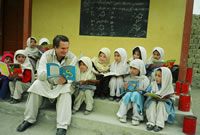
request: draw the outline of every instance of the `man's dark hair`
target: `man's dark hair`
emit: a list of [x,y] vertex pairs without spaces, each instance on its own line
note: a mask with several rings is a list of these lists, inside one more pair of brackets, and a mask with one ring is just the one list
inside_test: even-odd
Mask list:
[[67,37],[63,35],[57,35],[53,40],[53,47],[54,47],[58,48],[59,46],[60,41],[66,42],[70,42],[69,41],[68,37]]

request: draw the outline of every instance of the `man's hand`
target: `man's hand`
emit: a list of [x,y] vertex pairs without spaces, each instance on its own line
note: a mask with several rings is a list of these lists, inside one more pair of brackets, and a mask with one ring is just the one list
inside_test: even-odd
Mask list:
[[60,84],[61,85],[66,83],[68,81],[62,76],[60,76],[58,80],[58,84]]

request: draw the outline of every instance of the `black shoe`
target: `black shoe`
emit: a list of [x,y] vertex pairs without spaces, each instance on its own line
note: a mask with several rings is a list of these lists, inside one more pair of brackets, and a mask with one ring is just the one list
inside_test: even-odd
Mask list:
[[157,132],[161,131],[163,128],[158,126],[155,126],[154,131]]
[[67,131],[66,129],[61,128],[57,128],[57,130],[56,135],[66,135]]
[[9,102],[11,102],[13,100],[12,96],[8,101]]
[[110,96],[109,99],[111,101],[115,100],[114,99],[114,96]]
[[116,102],[118,102],[122,99],[120,97],[116,97],[115,101],[116,99]]
[[17,128],[18,133],[19,132],[23,132],[24,131],[32,125],[34,124],[27,122],[29,121],[23,121]]
[[154,128],[154,126],[150,124],[147,124],[146,130],[147,129],[149,131],[153,130]]
[[12,101],[10,101],[10,104],[15,104],[21,102],[21,100],[19,99],[14,99],[14,97]]

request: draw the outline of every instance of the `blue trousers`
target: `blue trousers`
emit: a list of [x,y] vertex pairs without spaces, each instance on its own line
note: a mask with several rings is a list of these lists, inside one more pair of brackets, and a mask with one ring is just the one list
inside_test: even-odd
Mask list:
[[5,98],[9,90],[9,82],[8,77],[2,77],[1,75],[2,84],[1,82],[0,91],[0,98],[3,99]]

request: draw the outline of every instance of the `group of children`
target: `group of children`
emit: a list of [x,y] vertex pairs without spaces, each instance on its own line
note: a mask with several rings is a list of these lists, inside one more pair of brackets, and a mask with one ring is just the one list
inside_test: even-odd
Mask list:
[[[29,37],[27,41],[27,48],[26,46],[25,50],[18,50],[16,51],[14,57],[12,53],[8,53],[10,52],[4,54],[1,60],[1,62],[7,63],[15,63],[20,64],[22,69],[23,75],[22,77],[19,77],[15,75],[10,75],[7,77],[5,76],[0,73],[0,77],[2,81],[0,88],[0,98],[1,100],[6,98],[6,96],[10,89],[10,97],[9,101],[12,105],[13,104],[20,102],[22,99],[22,94],[26,91],[27,91],[35,79],[35,77],[37,69],[37,65],[39,60],[41,56],[41,52],[37,49],[36,44],[37,40],[33,37]],[[43,37],[40,41],[40,45],[45,44],[49,44],[49,43],[48,39],[44,38]]]
[[[173,98],[174,90],[172,84],[172,74],[169,68],[165,67],[158,67],[154,69],[149,70],[148,67],[152,62],[153,60],[158,61],[163,61],[164,54],[164,50],[159,47],[153,49],[152,55],[146,63],[146,52],[145,48],[139,46],[134,48],[132,52],[132,57],[127,62],[127,54],[125,48],[119,48],[114,51],[114,61],[110,66],[109,63],[111,55],[109,48],[103,48],[98,52],[98,56],[90,60],[88,57],[81,57],[77,63],[78,75],[77,81],[81,81],[82,85],[86,85],[82,89],[78,88],[76,90],[80,92],[76,96],[72,113],[75,114],[78,110],[82,102],[84,101],[86,105],[86,109],[84,113],[88,114],[92,111],[93,103],[93,95],[99,96],[100,98],[104,98],[109,95],[109,100],[114,101],[112,100],[120,101],[120,107],[117,113],[120,122],[124,123],[127,122],[127,114],[128,110],[132,109],[132,125],[136,126],[140,124],[140,121],[143,121],[146,115],[147,123],[147,130],[153,130],[156,132],[158,132],[164,128],[165,122],[173,123],[175,117],[174,104],[174,96]],[[160,98],[146,97],[144,95],[145,92],[153,93],[160,96]],[[100,82],[94,85],[95,84],[88,83],[92,81],[85,82],[87,80],[94,80],[95,78]],[[104,76],[108,72],[116,73],[109,76]],[[88,85],[93,86],[93,87],[88,87]],[[96,86],[96,90],[94,91],[95,87]],[[89,78],[89,74],[91,74]]]
[[[174,100],[173,96],[174,90],[172,84],[172,75],[170,70],[166,67],[160,67],[149,70],[148,67],[152,62],[153,60],[162,61],[164,56],[164,50],[159,47],[154,48],[151,56],[147,62],[146,61],[147,55],[144,47],[138,46],[133,49],[131,58],[127,61],[127,51],[123,48],[119,48],[114,51],[114,62],[110,65],[111,52],[109,48],[101,48],[96,58],[90,59],[89,57],[83,56],[77,61],[76,68],[76,81],[72,83],[71,87],[74,92],[75,98],[73,105],[72,112],[74,114],[78,111],[82,103],[85,102],[86,106],[84,114],[87,115],[91,113],[93,109],[93,102],[94,104],[93,95],[103,99],[108,96],[111,101],[115,100],[120,103],[120,106],[117,115],[119,117],[119,121],[123,123],[127,122],[127,114],[128,110],[132,109],[132,125],[136,126],[140,124],[140,121],[143,121],[146,115],[147,121],[147,130],[153,130],[157,132],[163,129],[165,121],[173,123],[175,115],[174,108]],[[12,62],[21,64],[23,72],[23,78],[17,78],[12,76],[6,77],[1,75],[2,83],[0,89],[0,98],[5,98],[9,85],[11,98],[9,103],[17,103],[21,101],[23,92],[27,90],[31,85],[35,78],[35,75],[37,71],[37,64],[42,54],[36,47],[36,40],[34,37],[30,37],[27,41],[27,48],[24,50],[20,50],[16,51],[14,56],[11,54],[5,54],[1,61],[8,63]],[[145,97],[144,92],[154,93],[160,96],[159,99],[151,97]],[[48,39],[44,38],[40,40],[40,45],[49,43]],[[111,72],[114,74],[106,76],[107,72]],[[172,96],[165,97],[170,94]]]

